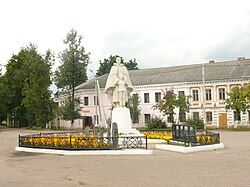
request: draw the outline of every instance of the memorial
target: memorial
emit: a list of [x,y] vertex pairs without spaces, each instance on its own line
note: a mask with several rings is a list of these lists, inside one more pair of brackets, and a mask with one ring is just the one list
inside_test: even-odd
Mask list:
[[113,107],[111,117],[111,124],[116,123],[117,125],[119,134],[127,135],[131,134],[135,135],[140,135],[140,132],[137,130],[132,128],[132,122],[131,118],[130,111],[125,105],[129,98],[130,94],[133,90],[132,84],[129,75],[127,68],[121,63],[121,58],[117,56],[116,61],[116,62],[112,67],[109,75],[107,81],[105,88],[105,92],[108,96],[108,98]]

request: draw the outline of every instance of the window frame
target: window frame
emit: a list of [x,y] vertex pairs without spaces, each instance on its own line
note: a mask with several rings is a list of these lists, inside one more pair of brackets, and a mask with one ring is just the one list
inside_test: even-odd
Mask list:
[[[211,111],[207,111],[209,112],[206,112],[206,122],[208,122],[208,123],[213,121],[213,113]],[[208,114],[209,114],[209,115],[208,116]],[[211,115],[210,116],[210,114],[211,114]]]
[[84,102],[83,101],[84,106],[88,106],[89,104],[89,97],[88,96],[84,96],[83,100]]
[[193,91],[192,89],[192,97],[193,101],[199,101],[199,90],[198,89],[194,89]]
[[161,99],[161,92],[155,92],[155,102],[159,102]]
[[149,114],[144,114],[144,121],[146,125],[151,119],[151,115]]
[[[226,98],[226,89],[224,88],[218,88],[219,101],[220,100],[225,100]],[[225,90],[223,91],[221,93],[221,90]]]
[[149,94],[150,93],[144,93],[144,103],[150,103]]
[[205,89],[205,100],[207,101],[211,101],[212,99],[212,89]]
[[241,111],[233,111],[234,121],[241,121],[241,116],[242,118],[241,114]]

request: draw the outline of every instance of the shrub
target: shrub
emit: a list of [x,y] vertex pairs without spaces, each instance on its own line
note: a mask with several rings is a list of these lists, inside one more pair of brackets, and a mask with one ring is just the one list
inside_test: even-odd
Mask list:
[[148,130],[149,129],[159,129],[166,128],[166,123],[163,121],[164,120],[158,117],[154,117],[156,118],[153,118],[148,122],[146,126]]
[[204,129],[204,121],[202,119],[198,118],[189,118],[186,122],[187,125],[192,125],[196,126],[197,129]]

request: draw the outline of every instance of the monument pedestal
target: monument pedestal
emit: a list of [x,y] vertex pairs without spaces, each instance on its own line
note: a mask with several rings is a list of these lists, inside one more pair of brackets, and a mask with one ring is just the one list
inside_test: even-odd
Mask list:
[[118,108],[114,108],[112,111],[111,123],[117,123],[118,131],[119,134],[129,135],[129,134],[137,136],[137,135],[141,135],[139,131],[135,129],[132,128],[132,122],[130,114],[130,110],[128,108],[122,107],[116,107]]

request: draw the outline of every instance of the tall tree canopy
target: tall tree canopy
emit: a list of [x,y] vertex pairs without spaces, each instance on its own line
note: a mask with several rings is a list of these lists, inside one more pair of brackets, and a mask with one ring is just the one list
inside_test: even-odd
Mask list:
[[15,126],[45,126],[46,123],[52,119],[53,115],[53,102],[51,98],[51,92],[49,91],[49,87],[51,84],[51,68],[53,60],[52,52],[48,50],[44,56],[40,55],[37,51],[37,46],[31,44],[25,48],[22,48],[20,52],[16,55],[13,55],[9,61],[6,67],[6,73],[4,77],[3,83],[6,96],[6,100],[8,117],[13,121]]
[[[109,73],[111,68],[112,67],[115,62],[116,64],[116,57],[118,57],[118,55],[113,56],[111,55],[107,60],[106,58],[102,61],[100,61],[100,66],[98,70],[97,71],[96,75],[99,76]],[[132,59],[127,62],[124,62],[123,58],[122,57],[122,61],[129,71],[130,70],[135,70],[139,69],[137,64],[136,59]]]
[[6,100],[7,102],[6,98],[7,94],[6,91],[5,76],[1,76],[0,74],[0,125],[2,121],[6,120],[7,114],[7,104]]
[[[71,120],[72,126],[75,118],[76,119],[80,116],[76,109],[77,98],[75,98],[75,87],[83,83],[87,80],[87,73],[86,75],[87,66],[89,63],[89,57],[90,53],[86,53],[84,47],[82,46],[82,42],[83,36],[78,35],[77,31],[72,29],[67,35],[65,41],[64,39],[64,43],[68,47],[59,55],[61,62],[61,64],[58,69],[55,73],[55,82],[58,88],[68,93],[70,98],[66,99],[65,107],[61,108],[61,117],[66,120]],[[72,103],[66,103],[70,101]],[[66,111],[62,111],[63,110],[68,110]]]
[[233,87],[228,94],[228,98],[226,100],[226,107],[227,111],[229,109],[236,110],[238,112],[242,111],[244,112],[248,109],[250,108],[250,83],[246,84],[242,86],[244,87],[238,88],[240,87]]

